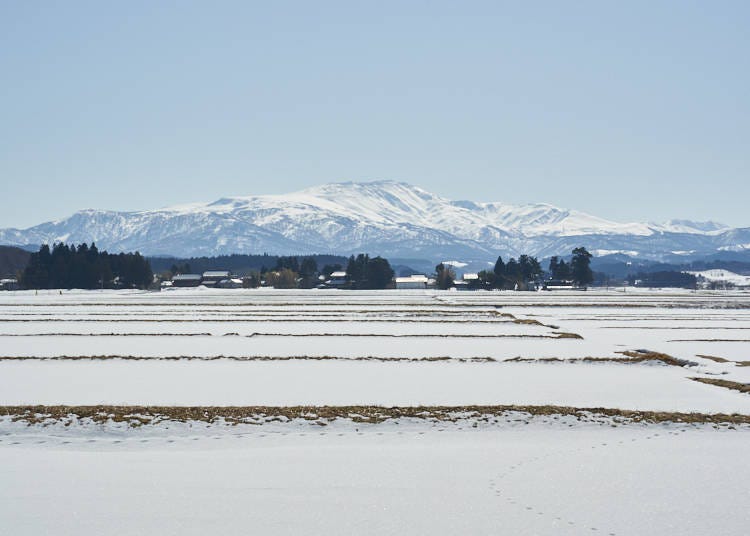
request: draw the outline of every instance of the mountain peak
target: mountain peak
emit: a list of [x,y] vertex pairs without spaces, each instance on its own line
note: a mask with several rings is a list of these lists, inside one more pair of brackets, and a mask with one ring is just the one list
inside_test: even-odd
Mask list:
[[[145,254],[210,255],[230,253],[261,253],[296,254],[328,252],[346,254],[364,252],[400,257],[491,259],[523,253],[542,256],[568,253],[574,246],[585,245],[592,250],[637,252],[643,257],[662,258],[676,251],[715,252],[750,243],[750,230],[729,229],[718,223],[675,220],[662,224],[618,223],[577,211],[560,208],[544,203],[514,205],[495,202],[453,201],[406,182],[391,180],[375,180],[366,182],[346,181],[329,183],[287,194],[221,198],[209,203],[195,203],[139,212],[112,212],[87,209],[65,219],[41,224],[26,230],[0,229],[0,243],[15,245],[37,244],[62,240],[78,242],[95,240],[100,247],[113,251],[138,250]],[[658,242],[650,238],[656,233],[660,234]]]

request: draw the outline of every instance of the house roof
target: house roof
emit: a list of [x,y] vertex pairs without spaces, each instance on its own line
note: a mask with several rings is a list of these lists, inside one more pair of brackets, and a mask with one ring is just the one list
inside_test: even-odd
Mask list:
[[172,276],[172,281],[190,281],[199,280],[203,277],[199,274],[180,274]]
[[230,275],[230,271],[207,271],[203,273],[203,277],[205,278],[209,277],[216,278],[214,277],[228,278]]
[[332,272],[330,275],[331,278],[345,278],[347,275],[348,274],[344,271],[335,271],[337,272]]
[[428,283],[428,278],[424,275],[413,275],[406,277],[399,277],[395,278],[396,283]]

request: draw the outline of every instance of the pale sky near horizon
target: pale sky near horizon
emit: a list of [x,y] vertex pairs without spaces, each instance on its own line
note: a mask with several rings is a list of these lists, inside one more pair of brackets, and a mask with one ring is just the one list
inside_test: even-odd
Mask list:
[[449,198],[516,203],[545,202],[619,221],[659,221],[672,218],[715,220],[744,228],[750,224],[750,2],[633,1],[627,2],[283,2],[154,2],[31,2],[0,0],[0,227],[26,227],[88,208],[139,210],[235,195],[284,193],[332,181],[390,179],[409,182]]

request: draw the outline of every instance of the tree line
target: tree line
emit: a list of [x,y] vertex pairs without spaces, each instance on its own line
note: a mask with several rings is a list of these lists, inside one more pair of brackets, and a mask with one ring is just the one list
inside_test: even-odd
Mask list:
[[[264,273],[269,270],[274,270],[278,265],[280,259],[287,259],[293,257],[265,254],[242,254],[220,255],[212,257],[147,257],[154,272],[159,273],[183,274],[192,273],[201,274],[206,271],[215,270],[229,270],[236,274],[247,275],[254,273]],[[312,258],[318,266],[324,266],[330,264],[346,264],[347,257],[325,254],[311,254],[304,256],[294,256],[299,262],[303,258]]]
[[54,244],[51,249],[47,244],[41,246],[38,252],[32,253],[28,263],[21,275],[20,285],[28,289],[69,289],[73,288],[84,289],[111,288],[146,288],[153,282],[153,274],[149,263],[139,252],[111,254],[105,251],[99,251],[95,244],[68,245],[61,242]]
[[264,268],[260,271],[249,274],[245,279],[247,287],[257,287],[263,284],[276,288],[311,288],[321,285],[335,272],[346,272],[346,284],[339,288],[362,290],[369,289],[385,289],[391,285],[394,273],[388,260],[378,256],[373,258],[366,254],[350,255],[345,267],[340,263],[328,263],[320,269],[314,257],[280,256],[272,269]]
[[[540,281],[544,275],[544,270],[536,257],[523,254],[517,259],[512,257],[506,262],[499,256],[492,270],[482,270],[477,275],[477,279],[469,282],[469,288],[484,289],[524,290]],[[586,286],[594,280],[593,273],[590,267],[591,254],[583,247],[572,249],[572,257],[569,263],[557,256],[551,257],[549,265],[548,275],[554,280],[569,281],[578,286]],[[451,266],[442,263],[436,266],[436,286],[440,289],[451,288],[455,283],[455,272]]]
[[[41,246],[38,252],[32,253],[28,264],[21,274],[21,285],[31,289],[60,288],[145,288],[152,284],[153,275],[149,261],[138,253],[110,254],[99,250],[93,242],[90,246],[84,243],[77,246],[58,243],[51,248],[47,245]],[[345,268],[341,262],[327,263],[320,269],[316,258],[336,260],[345,258],[332,256],[256,256],[268,261],[274,260],[272,267],[261,266],[260,270],[253,270],[243,278],[245,287],[256,287],[263,284],[277,288],[311,288],[318,286],[334,272],[346,272],[346,284],[342,287],[359,290],[392,288],[394,272],[388,260],[380,256],[370,257],[367,253],[348,257]],[[470,282],[470,288],[499,289],[522,289],[542,279],[544,272],[537,258],[526,254],[505,261],[499,256],[493,269],[479,272],[477,279]],[[548,273],[553,279],[570,280],[580,287],[594,281],[590,265],[591,255],[584,247],[573,249],[571,261],[567,262],[559,257],[551,257]],[[435,267],[436,287],[445,290],[455,285],[456,274],[451,266],[441,263]],[[185,261],[173,264],[161,274],[163,279],[179,273],[191,273],[191,262]]]
[[376,289],[385,289],[390,285],[394,276],[394,272],[388,260],[379,256],[371,258],[366,254],[359,254],[357,257],[351,256],[348,261],[346,271],[347,277],[351,284],[350,288],[363,290]]

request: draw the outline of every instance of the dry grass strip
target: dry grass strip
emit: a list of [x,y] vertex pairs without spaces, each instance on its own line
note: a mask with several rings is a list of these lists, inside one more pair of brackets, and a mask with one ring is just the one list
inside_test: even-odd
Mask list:
[[[363,337],[382,338],[449,338],[472,339],[583,339],[580,335],[572,333],[555,332],[551,335],[519,334],[401,334],[375,333],[332,333],[328,332],[314,333],[290,333],[272,332],[266,333],[254,332],[243,336],[247,338],[274,337],[303,338],[314,337],[339,338],[344,337],[359,338]],[[158,333],[90,333],[59,332],[57,333],[44,333],[6,334],[0,333],[0,337],[56,337],[60,336],[73,337],[183,337],[206,336],[241,336],[237,333],[212,334],[207,332],[195,333],[170,333],[166,332]]]
[[700,354],[696,354],[696,358],[697,357],[710,360],[719,363],[732,363],[739,367],[750,367],[750,361],[738,361],[727,359],[722,357]]
[[501,317],[510,319],[513,323],[525,325],[536,325],[545,327],[553,329],[559,329],[559,326],[547,324],[545,324],[538,320],[530,318],[521,319],[509,313],[501,312],[498,311],[497,314]]
[[588,363],[637,364],[656,362],[671,366],[686,367],[698,366],[696,362],[674,358],[665,354],[654,352],[645,352],[630,351],[619,353],[629,356],[625,358],[588,356],[572,358],[544,357],[523,357],[519,356],[505,359],[486,356],[459,357],[447,356],[428,356],[416,357],[390,356],[355,356],[351,357],[326,355],[318,356],[305,355],[271,356],[260,355],[254,356],[222,355],[199,356],[193,355],[151,356],[120,354],[92,355],[23,356],[0,356],[0,361],[85,361],[108,360],[157,361],[174,361],[187,360],[208,361],[223,360],[246,361],[351,361],[361,362],[368,361],[390,363],[420,363],[443,362],[466,363],[526,363],[533,364],[556,363],[571,364]]
[[554,357],[546,358],[529,358],[517,357],[505,360],[505,362],[546,363],[605,363],[628,364],[639,364],[647,362],[656,362],[671,366],[685,367],[686,366],[697,366],[698,363],[673,357],[662,353],[642,350],[640,351],[630,351],[616,352],[626,356],[626,358],[606,357],[592,357],[590,356],[578,358],[558,358]]
[[244,336],[249,338],[258,337],[365,337],[388,338],[463,338],[470,339],[503,339],[507,338],[516,339],[584,339],[580,335],[572,333],[555,332],[551,335],[519,334],[398,334],[354,333],[290,333],[262,333],[256,332]]
[[[95,323],[227,323],[235,322],[252,323],[365,323],[397,323],[448,324],[473,324],[477,323],[492,324],[531,324],[549,327],[557,329],[557,326],[548,326],[535,321],[531,322],[508,320],[501,320],[493,318],[461,319],[427,317],[419,319],[413,317],[397,318],[332,318],[316,316],[312,316],[305,318],[293,317],[285,317],[263,318],[256,318],[249,315],[241,318],[211,317],[197,318],[127,318],[109,319],[95,318],[91,319],[83,318],[38,318],[30,319],[26,318],[0,319],[0,322],[31,323],[72,323],[76,322]],[[428,321],[424,318],[436,318]]]
[[117,359],[139,361],[175,361],[184,360],[213,361],[222,359],[240,361],[365,361],[388,362],[408,362],[412,363],[427,362],[489,363],[496,362],[503,362],[491,357],[470,357],[460,358],[448,356],[402,357],[367,356],[344,357],[340,356],[309,356],[305,355],[285,356],[227,356],[223,355],[207,356],[193,356],[189,355],[171,356],[142,356],[114,354],[110,355],[72,356],[67,355],[55,356],[0,356],[0,361],[54,361],[58,360],[81,361],[111,360]]
[[126,337],[130,336],[147,337],[155,336],[164,337],[181,337],[204,336],[213,336],[213,334],[208,332],[196,333],[170,333],[166,332],[160,333],[87,333],[60,332],[58,333],[26,333],[22,334],[14,333],[9,334],[5,333],[0,333],[0,337],[54,337],[58,336],[75,337],[99,337],[103,336],[112,337]]
[[691,380],[702,383],[721,387],[745,393],[750,394],[750,384],[743,383],[720,379],[700,377],[692,377]]
[[727,339],[714,338],[710,339],[680,339],[670,340],[666,342],[750,342],[750,339]]
[[630,358],[634,362],[657,361],[670,365],[682,367],[687,366],[695,366],[699,363],[677,358],[664,353],[640,349],[638,350],[632,350],[617,352]]
[[13,420],[30,424],[51,424],[57,421],[70,421],[71,417],[90,420],[96,423],[124,422],[137,426],[168,420],[181,422],[200,421],[209,423],[223,421],[231,424],[248,423],[261,424],[265,422],[303,419],[323,424],[340,418],[363,423],[378,423],[395,419],[407,418],[454,422],[469,418],[503,417],[513,413],[521,413],[531,416],[571,416],[584,421],[605,417],[617,423],[687,423],[750,424],[750,415],[639,411],[610,408],[583,408],[547,405],[537,406],[514,405],[424,406],[393,407],[375,406],[206,406],[175,407],[171,406],[40,406],[27,405],[23,406],[0,406],[0,416],[7,416]]

